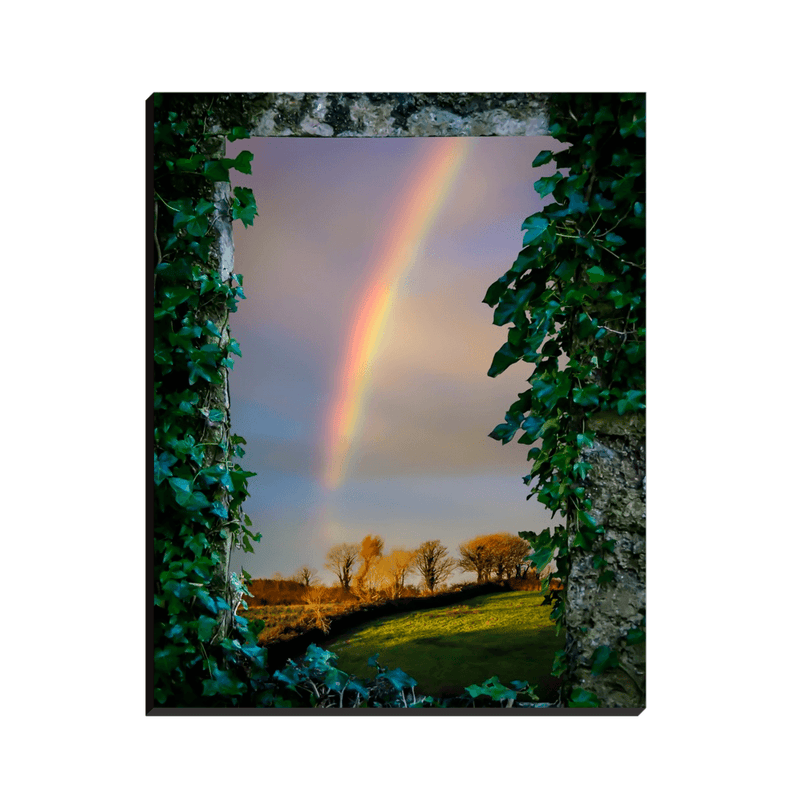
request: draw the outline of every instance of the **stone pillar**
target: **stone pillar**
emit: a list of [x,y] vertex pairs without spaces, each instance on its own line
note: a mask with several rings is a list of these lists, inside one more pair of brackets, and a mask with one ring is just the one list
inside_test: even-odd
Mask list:
[[[614,412],[602,412],[592,417],[588,427],[597,434],[593,446],[584,450],[583,457],[592,467],[585,479],[586,494],[592,501],[591,515],[606,531],[594,544],[592,552],[578,551],[573,555],[566,586],[565,628],[567,641],[565,649],[567,662],[566,685],[568,689],[581,688],[596,693],[603,707],[643,708],[645,704],[645,645],[643,636],[645,613],[645,414],[636,413],[619,416]],[[599,672],[595,660],[599,649],[605,645],[612,651],[607,667]],[[602,541],[615,540],[614,552],[601,550]],[[597,583],[603,571],[613,572],[613,580]],[[598,557],[604,558],[608,565],[597,564]]]

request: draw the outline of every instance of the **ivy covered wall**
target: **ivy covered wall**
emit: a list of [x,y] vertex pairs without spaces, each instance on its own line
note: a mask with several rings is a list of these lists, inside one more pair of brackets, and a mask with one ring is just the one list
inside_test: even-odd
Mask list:
[[[255,136],[528,136],[550,134],[571,146],[564,153],[536,156],[535,166],[551,161],[563,171],[536,183],[537,191],[555,202],[523,222],[524,248],[517,263],[488,290],[485,302],[497,307],[495,324],[510,325],[509,338],[488,370],[493,376],[518,359],[534,364],[535,374],[492,436],[506,444],[521,430],[520,443],[531,445],[532,471],[525,481],[542,502],[565,516],[567,524],[545,532],[522,532],[535,548],[534,560],[543,566],[557,553],[560,574],[566,578],[566,596],[554,609],[553,618],[566,628],[567,642],[553,669],[565,677],[564,706],[644,707],[644,96],[434,93],[258,93],[228,95],[160,95],[151,100],[155,135],[154,191],[155,403],[155,539],[151,553],[156,601],[153,624],[156,647],[155,702],[169,706],[274,702],[270,689],[264,689],[265,665],[235,608],[243,595],[239,577],[230,575],[230,553],[235,546],[249,549],[254,538],[242,509],[249,475],[236,464],[243,443],[230,431],[227,370],[239,347],[230,335],[229,316],[244,295],[233,261],[232,220],[252,224],[257,210],[249,189],[230,190],[229,169],[250,173],[250,153],[226,160],[224,141]],[[559,365],[559,356],[570,358],[566,370]]]

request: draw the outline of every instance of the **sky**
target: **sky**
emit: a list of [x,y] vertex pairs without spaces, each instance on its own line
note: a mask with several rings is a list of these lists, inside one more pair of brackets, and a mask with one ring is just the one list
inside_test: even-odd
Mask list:
[[542,529],[552,524],[549,512],[533,498],[526,502],[527,446],[500,443],[487,437],[526,386],[532,367],[520,362],[495,379],[486,376],[494,354],[506,340],[507,329],[492,325],[493,309],[481,302],[488,287],[510,267],[522,247],[521,221],[544,206],[532,184],[554,167],[530,168],[538,151],[558,146],[548,137],[325,139],[287,137],[241,140],[227,145],[229,157],[245,149],[254,153],[251,176],[231,172],[234,184],[252,187],[260,211],[251,228],[234,222],[235,272],[243,274],[245,296],[229,323],[244,356],[236,359],[230,381],[232,430],[247,440],[242,466],[254,472],[244,510],[262,537],[253,554],[235,552],[232,567],[258,577],[291,576],[302,564],[317,569],[322,582],[331,584],[335,577],[323,567],[327,550],[341,542],[359,543],[367,534],[383,537],[386,552],[438,538],[456,557],[458,545],[480,534]]

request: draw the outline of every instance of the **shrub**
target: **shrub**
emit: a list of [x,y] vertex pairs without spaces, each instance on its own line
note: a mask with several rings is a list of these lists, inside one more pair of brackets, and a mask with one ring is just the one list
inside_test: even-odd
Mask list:
[[[466,687],[465,692],[456,698],[443,700],[427,696],[418,697],[415,690],[418,681],[399,669],[389,670],[378,662],[378,653],[368,659],[368,665],[376,669],[376,676],[371,680],[361,680],[336,668],[338,655],[312,644],[301,659],[288,661],[284,668],[275,671],[273,676],[281,688],[281,706],[331,708],[362,707],[434,708],[455,707],[513,707],[520,695],[534,701],[538,699],[528,682],[512,681],[510,687],[503,686],[495,675],[482,683]],[[545,707],[551,704],[528,702],[528,706]]]

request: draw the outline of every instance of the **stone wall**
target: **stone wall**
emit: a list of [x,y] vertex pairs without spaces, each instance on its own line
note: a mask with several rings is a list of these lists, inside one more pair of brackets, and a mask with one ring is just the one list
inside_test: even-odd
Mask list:
[[253,136],[350,137],[502,136],[530,136],[547,134],[546,96],[539,94],[485,93],[276,93],[227,95],[213,109],[222,127],[234,124],[246,127]]

